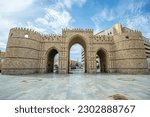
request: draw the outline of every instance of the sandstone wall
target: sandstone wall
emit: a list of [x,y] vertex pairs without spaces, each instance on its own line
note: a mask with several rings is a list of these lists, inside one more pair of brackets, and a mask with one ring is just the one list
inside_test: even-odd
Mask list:
[[116,57],[115,56],[114,62],[116,65],[116,67],[114,69],[119,73],[147,73],[148,71],[147,67],[148,68],[147,64],[145,51],[144,49],[144,45],[143,41],[141,37],[142,37],[141,33],[136,31],[133,31],[129,32],[125,32],[120,35],[119,34],[114,36],[115,48],[114,52]]
[[39,52],[41,48],[40,47],[40,37],[41,37],[39,33],[29,30],[21,28],[14,28],[10,30],[9,37],[7,45],[5,60],[4,60],[2,68],[2,74],[24,74],[35,73],[39,72]]
[[89,29],[82,30],[82,29],[62,29],[62,35],[42,35],[37,32],[31,30],[20,28],[15,28],[11,29],[9,34],[5,58],[2,67],[2,74],[17,74],[42,73],[46,73],[49,52],[53,49],[57,50],[59,57],[59,73],[68,73],[69,67],[69,59],[70,49],[72,45],[78,43],[82,45],[85,50],[86,56],[85,55],[86,67],[86,73],[96,73],[96,55],[99,50],[103,50],[106,55],[106,72],[131,73],[148,73],[148,65],[145,51],[144,46],[144,42],[142,38],[142,34],[140,32],[126,29],[121,29],[121,25],[117,24],[116,27],[116,33],[112,36],[100,35],[102,36],[93,35],[93,30]]
[[63,43],[63,48],[65,49],[63,57],[62,62],[64,62],[64,67],[67,68],[67,72],[68,70],[68,66],[69,62],[68,64],[69,59],[70,49],[74,43],[75,45],[76,43],[81,44],[81,45],[85,50],[85,59],[86,63],[85,64],[86,68],[85,72],[89,73],[93,73],[94,66],[93,65],[93,61],[95,61],[91,58],[93,58],[92,49],[92,42],[93,30],[89,29],[81,30],[83,29],[71,29],[73,30],[68,29],[64,29],[62,33]]
[[[39,55],[40,61],[39,63],[40,67],[40,71],[41,73],[45,73],[47,68],[46,69],[47,65],[47,61],[49,52],[53,49],[56,49],[57,50],[59,55],[59,59],[61,58],[62,54],[62,36],[60,35],[42,35],[41,46],[41,50]],[[59,68],[58,68],[60,72],[62,67],[62,62],[61,64],[59,60]]]
[[113,67],[112,63],[113,65],[112,61],[113,63],[112,59],[114,59],[114,53],[111,51],[115,49],[113,47],[114,41],[113,36],[110,36],[102,35],[100,36],[93,36],[93,50],[92,48],[94,56],[93,60],[94,58],[95,62],[94,60],[95,73],[96,71],[96,55],[97,53],[100,49],[104,51],[106,55],[106,71],[109,72],[114,72],[113,69],[114,65]]

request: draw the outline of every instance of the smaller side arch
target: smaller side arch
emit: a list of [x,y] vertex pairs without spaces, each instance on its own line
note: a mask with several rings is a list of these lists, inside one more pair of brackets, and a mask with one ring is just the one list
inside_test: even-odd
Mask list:
[[59,57],[58,58],[57,62],[55,64],[54,61],[55,63],[54,59],[57,53],[58,55],[59,56],[59,53],[58,49],[54,47],[52,47],[48,49],[46,53],[46,73],[53,73],[54,71],[54,68],[57,68],[55,70],[58,70],[54,72],[57,72],[58,72],[59,68]]
[[107,50],[103,48],[99,48],[96,53],[96,65],[98,60],[99,64],[99,71],[97,72],[106,73],[108,72],[108,55]]

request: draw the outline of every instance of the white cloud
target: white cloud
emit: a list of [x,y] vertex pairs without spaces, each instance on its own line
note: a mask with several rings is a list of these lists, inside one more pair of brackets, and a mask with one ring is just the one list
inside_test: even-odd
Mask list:
[[149,37],[150,39],[150,31],[149,33],[150,27],[149,28],[150,24],[150,15],[139,15],[132,17],[129,19],[125,19],[126,23],[125,23],[127,27],[131,28],[132,29],[136,29],[141,31],[142,33],[143,31],[144,36]]
[[63,3],[63,5],[67,7],[67,8],[71,8],[73,4],[76,4],[81,7],[85,4],[86,0],[64,0]]
[[107,21],[111,21],[115,19],[115,15],[113,10],[105,8],[103,10],[95,15],[94,15],[92,19],[96,21],[104,22]]
[[75,44],[70,48],[71,52],[71,53],[76,54],[81,54],[81,50],[83,47],[79,44]]
[[47,31],[51,30],[49,31],[56,33],[60,33],[62,28],[64,28],[68,27],[68,28],[72,27],[72,23],[75,21],[71,15],[69,10],[71,9],[73,5],[77,5],[77,6],[81,7],[85,4],[86,0],[58,0],[56,1],[48,7],[45,8],[45,15],[43,17],[39,17],[35,20],[35,24],[42,28],[46,28],[47,26]]
[[81,6],[87,1],[85,0],[58,0],[58,1],[46,8],[45,9],[45,15],[42,17],[40,17],[35,20],[35,24],[38,24],[38,26],[43,28],[47,27],[47,31],[49,28],[52,32],[56,33],[60,33],[62,28],[71,27],[72,27],[72,22],[73,24],[74,20],[71,15],[69,11],[69,9],[71,9],[74,4],[78,5],[79,7],[83,7]]
[[117,17],[114,15],[114,11],[110,9],[106,8],[105,8],[100,12],[96,13],[92,18],[93,23],[94,21],[95,27],[95,33],[97,33],[101,30],[105,30],[102,28],[105,28],[101,25],[103,25],[105,21],[105,23],[113,20]]
[[[25,10],[31,6],[33,4],[34,0],[1,0],[0,3],[0,15],[1,13],[0,20],[0,27],[1,25],[0,32],[0,49],[4,51],[6,47],[6,44],[8,39],[8,35],[10,28],[14,27],[19,25],[19,22],[15,19],[18,15],[22,15],[23,10]],[[24,16],[26,15],[25,13]]]
[[149,34],[150,26],[150,14],[145,13],[144,14],[143,9],[147,3],[147,0],[128,0],[124,1],[120,0],[120,3],[112,8],[110,8],[106,7],[101,10],[92,17],[92,21],[94,22],[96,30],[98,30],[105,27],[103,27],[104,21],[105,23],[116,22],[120,22],[127,27],[135,29],[142,31],[145,36],[150,37],[150,32]]
[[84,48],[79,44],[74,44],[70,49],[70,59],[73,60],[79,60],[77,61],[81,62],[81,50]]
[[0,26],[1,24],[0,33],[0,49],[3,50],[6,48],[7,38],[8,40],[8,34],[11,27],[14,26],[14,22],[10,20],[6,19],[0,18]]
[[42,27],[47,27],[52,31],[56,33],[60,32],[62,28],[70,26],[73,21],[73,20],[69,12],[64,9],[58,9],[51,7],[45,9],[46,13],[44,17],[38,18],[36,19],[35,23]]
[[46,28],[42,28],[38,26],[34,25],[33,24],[32,22],[28,21],[27,24],[28,25],[24,27],[31,29],[32,29],[40,33],[47,33]]
[[[1,13],[0,20],[1,21],[0,24],[1,28],[0,29],[0,48],[1,50],[5,50],[8,37],[8,35],[10,28],[18,26],[24,27],[31,28],[35,30],[43,33],[47,33],[51,32],[58,33],[60,32],[62,28],[68,27],[72,27],[72,23],[75,22],[70,13],[70,10],[74,4],[80,7],[87,1],[85,0],[60,0],[52,1],[52,2],[48,7],[47,3],[46,6],[40,2],[35,0],[1,0],[0,3],[0,15]],[[43,18],[41,13],[46,13],[44,14],[43,14]],[[31,18],[32,16],[32,20]]]
[[14,13],[19,12],[26,9],[27,8],[36,0],[1,0],[0,3],[0,7],[1,5],[0,9],[0,13]]
[[119,12],[119,15],[127,14],[130,13],[135,14],[140,13],[142,8],[147,4],[147,0],[125,0],[127,1],[120,0],[120,2],[116,8],[117,9],[115,9],[118,14]]
[[6,47],[6,43],[0,41],[0,50],[2,50]]

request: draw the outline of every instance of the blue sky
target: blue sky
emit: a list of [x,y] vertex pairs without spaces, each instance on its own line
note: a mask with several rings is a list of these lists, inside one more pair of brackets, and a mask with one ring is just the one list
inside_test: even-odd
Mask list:
[[[61,33],[61,29],[66,27],[73,28],[90,28],[94,29],[95,33],[102,30],[106,29],[114,25],[115,23],[120,22],[124,26],[134,29],[140,30],[146,37],[150,38],[150,0],[1,0],[0,3],[0,40],[0,50],[4,51],[6,47],[9,29],[13,27],[22,27],[31,28],[42,33]],[[78,44],[76,47],[77,49],[73,49],[72,52],[74,55],[78,53],[79,54],[79,48]]]

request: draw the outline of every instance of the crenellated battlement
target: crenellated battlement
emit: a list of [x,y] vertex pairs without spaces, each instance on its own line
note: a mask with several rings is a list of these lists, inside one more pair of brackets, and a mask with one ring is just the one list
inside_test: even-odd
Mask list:
[[97,42],[113,42],[113,36],[100,35],[95,35],[97,36],[93,36],[93,40]]
[[122,29],[123,34],[124,33],[133,34],[137,34],[141,35],[142,33],[141,32],[137,30],[134,30],[124,27]]
[[34,30],[27,28],[20,27],[16,27],[11,29],[10,28],[9,38],[16,38],[25,39],[29,39],[37,41],[41,41],[41,34],[38,32]]
[[69,32],[80,32],[93,33],[93,29],[87,29],[75,28],[71,29],[66,28],[62,29],[62,33]]
[[60,36],[62,35],[52,34],[41,34],[42,37],[53,37]]
[[50,42],[54,41],[55,42],[60,41],[61,42],[62,35],[61,37],[61,35],[51,34],[43,34],[42,36],[41,34],[43,41],[52,41]]
[[32,29],[28,28],[19,27],[15,27],[9,30],[12,31],[23,31],[32,33],[39,34],[40,34],[40,33]]
[[[19,74],[42,73],[47,73],[55,71],[53,68],[56,63],[58,67],[58,73],[68,73],[70,69],[69,65],[70,55],[70,51],[71,47],[75,44],[80,44],[83,48],[85,53],[82,52],[82,59],[84,60],[82,65],[84,66],[85,72],[90,73],[95,73],[100,70],[96,68],[100,68],[101,72],[135,73],[148,73],[146,54],[149,48],[145,51],[145,46],[149,46],[147,43],[143,41],[144,39],[140,31],[134,30],[124,27],[118,23],[113,27],[96,34],[93,33],[93,29],[83,29],[79,28],[69,29],[68,28],[62,29],[62,33],[60,35],[52,34],[42,34],[34,30],[28,28],[18,27],[12,28],[10,31],[7,46],[5,60],[2,67],[2,74]],[[56,54],[60,55],[59,56],[57,63],[53,62]],[[97,59],[97,55],[99,56]],[[97,67],[97,63],[99,64]],[[99,59],[99,61],[96,60]]]

